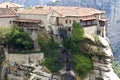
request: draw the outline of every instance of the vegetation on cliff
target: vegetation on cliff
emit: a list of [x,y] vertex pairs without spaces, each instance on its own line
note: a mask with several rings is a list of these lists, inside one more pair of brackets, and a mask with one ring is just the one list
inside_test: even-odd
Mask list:
[[7,39],[8,38],[11,31],[12,30],[8,27],[0,27],[0,45],[5,45],[6,42],[8,42]]
[[38,38],[38,42],[41,48],[41,49],[44,53],[45,57],[45,61],[43,61],[43,63],[49,70],[50,68],[50,71],[54,73],[59,71],[59,70],[63,68],[63,59],[61,55],[60,56],[60,51],[59,44],[55,42],[52,36],[49,38],[47,36],[47,40],[45,39],[46,38],[42,36],[44,35],[39,35]]
[[[70,39],[66,40],[65,39],[65,43],[63,40],[64,45],[68,50],[69,48],[69,52],[70,50],[73,56],[74,68],[74,69],[81,78],[82,78],[86,77],[89,71],[93,69],[93,64],[89,54],[88,55],[89,52],[88,51],[84,52],[82,51],[84,50],[80,50],[82,49],[80,48],[84,46],[81,46],[82,41],[86,40],[85,36],[84,35],[84,31],[82,27],[81,27],[79,23],[74,22],[73,25],[72,35]],[[67,47],[68,45],[72,47]],[[69,44],[64,44],[67,43]]]
[[[89,55],[90,54],[85,54],[89,52],[87,50],[86,53],[82,52],[81,48],[79,47],[83,47],[81,45],[81,41],[84,41],[85,37],[84,35],[84,31],[82,27],[80,27],[80,24],[75,22],[73,24],[73,29],[70,37],[67,37],[63,39],[62,43],[65,49],[66,49],[70,52],[70,56],[71,54],[73,58],[72,60],[73,64],[73,68],[81,78],[82,78],[86,77],[89,71],[93,69],[93,64],[91,59]],[[50,38],[46,36],[40,35],[39,34],[38,41],[38,42],[40,46],[42,51],[44,52],[45,56],[45,61],[43,62],[45,66],[51,70],[53,72],[57,72],[61,69],[62,69],[64,65],[63,64],[64,59],[61,57],[60,52],[59,44],[55,42],[55,41],[52,36],[51,38]],[[67,31],[65,30],[63,30],[64,35],[67,35]]]
[[8,27],[1,27],[0,30],[0,45],[4,45],[5,46],[9,45],[9,47],[12,47],[17,50],[29,50],[33,49],[34,44],[32,40],[28,34],[28,33],[23,31],[22,29],[15,25],[13,25],[12,28]]
[[120,76],[120,64],[118,62],[114,61],[112,65],[113,68],[115,72],[118,76],[119,78]]

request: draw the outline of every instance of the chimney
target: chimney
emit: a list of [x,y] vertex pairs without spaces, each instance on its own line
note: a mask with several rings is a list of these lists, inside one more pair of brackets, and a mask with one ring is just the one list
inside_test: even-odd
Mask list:
[[6,8],[8,8],[8,5],[6,5]]

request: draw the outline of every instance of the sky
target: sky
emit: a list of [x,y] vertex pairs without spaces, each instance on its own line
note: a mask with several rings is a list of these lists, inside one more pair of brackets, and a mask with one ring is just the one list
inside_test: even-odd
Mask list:
[[50,0],[54,2],[57,0]]

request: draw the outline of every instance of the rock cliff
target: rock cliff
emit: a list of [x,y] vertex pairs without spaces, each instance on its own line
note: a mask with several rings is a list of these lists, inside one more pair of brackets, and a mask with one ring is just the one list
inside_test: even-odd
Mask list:
[[96,36],[92,36],[92,37],[87,39],[83,41],[81,45],[84,46],[80,49],[83,50],[85,53],[85,51],[89,51],[89,53],[92,57],[92,58],[94,65],[94,70],[90,72],[88,76],[85,80],[97,80],[95,79],[102,80],[120,80],[116,74],[114,72],[112,68],[112,62],[114,57],[113,56],[112,50],[111,49],[109,45],[109,42],[106,36],[105,38],[98,35],[94,35]]

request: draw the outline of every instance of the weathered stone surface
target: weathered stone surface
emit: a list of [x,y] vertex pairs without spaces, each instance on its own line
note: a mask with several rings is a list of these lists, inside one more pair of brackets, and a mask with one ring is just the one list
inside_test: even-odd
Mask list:
[[[88,44],[85,43],[86,48],[83,48],[87,50],[89,47],[89,53],[94,56],[92,56],[92,57],[94,65],[94,70],[91,72],[90,72],[88,76],[85,80],[90,80],[88,79],[95,80],[99,78],[102,78],[104,80],[120,80],[116,74],[114,72],[112,68],[112,64],[111,63],[113,60],[113,54],[111,48],[110,48],[108,40],[105,39],[107,38],[104,38],[100,36],[99,35],[99,39],[97,43],[94,41],[92,42],[95,44],[91,44],[87,43]],[[104,46],[97,45],[98,43],[103,45]]]

